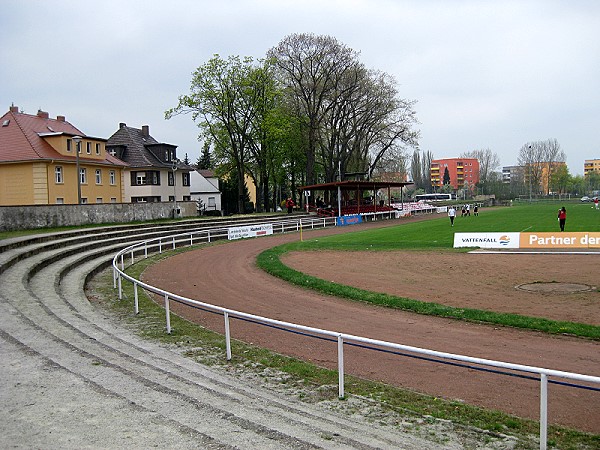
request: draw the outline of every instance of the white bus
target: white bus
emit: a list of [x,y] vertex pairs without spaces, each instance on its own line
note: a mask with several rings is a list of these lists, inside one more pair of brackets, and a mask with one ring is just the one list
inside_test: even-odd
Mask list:
[[453,200],[457,199],[455,194],[445,193],[432,193],[430,194],[419,194],[415,195],[415,200],[418,201],[438,201]]

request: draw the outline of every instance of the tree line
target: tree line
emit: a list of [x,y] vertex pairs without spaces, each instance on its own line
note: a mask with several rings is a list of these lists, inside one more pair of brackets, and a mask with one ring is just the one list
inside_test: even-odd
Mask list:
[[[359,173],[370,179],[384,173],[397,175],[395,181],[403,181],[409,172],[415,186],[408,192],[432,192],[430,169],[433,152],[419,150],[415,101],[402,98],[395,80],[388,74],[367,67],[358,59],[360,54],[332,37],[312,34],[291,34],[267,51],[264,58],[259,58],[215,55],[193,72],[189,93],[179,96],[177,105],[164,113],[167,119],[180,114],[189,114],[200,129],[199,138],[203,145],[197,166],[213,170],[224,181],[223,190],[231,200],[230,212],[246,212],[248,199],[246,177],[250,178],[257,189],[256,211],[271,211],[286,197],[296,198],[297,186],[332,182],[349,173]],[[483,194],[494,194],[499,198],[511,198],[521,195],[543,195],[551,192],[581,192],[599,188],[598,177],[571,177],[566,166],[554,163],[566,161],[557,139],[525,143],[518,153],[518,164],[523,170],[515,174],[510,183],[503,183],[498,155],[488,148],[464,152],[458,157],[478,159],[480,167],[479,182],[473,191]],[[448,178],[443,189],[450,189]],[[548,182],[542,183],[543,176],[549,177]],[[547,192],[538,192],[543,184]]]
[[405,148],[416,145],[420,133],[414,128],[417,123],[414,101],[401,98],[395,81],[390,75],[366,67],[359,61],[359,54],[332,37],[309,34],[293,34],[286,37],[261,59],[214,56],[194,71],[189,93],[179,97],[177,106],[165,112],[166,119],[181,114],[190,114],[200,130],[199,139],[204,142],[201,159],[215,167],[219,176],[235,181],[238,211],[243,211],[246,197],[245,177],[249,176],[257,188],[257,211],[270,211],[286,196],[295,196],[297,186],[336,181],[342,174],[353,172],[364,173],[368,179],[379,171],[392,169],[406,173]]

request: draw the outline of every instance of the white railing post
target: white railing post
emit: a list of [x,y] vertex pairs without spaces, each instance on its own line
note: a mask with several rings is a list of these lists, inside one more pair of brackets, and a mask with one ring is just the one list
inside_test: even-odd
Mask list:
[[176,247],[175,239],[175,236],[173,236],[172,245],[174,251]]
[[122,300],[122,278],[120,272],[118,275],[118,286],[119,296],[119,300]]
[[124,255],[122,254],[120,256],[121,268],[122,272],[124,269]]
[[344,381],[344,364],[343,341],[342,334],[338,334],[338,374],[339,390],[338,397],[342,400],[345,396]]
[[170,314],[169,305],[169,298],[167,293],[164,297],[165,301],[165,306],[166,320],[166,324],[167,334],[171,334]]
[[208,229],[208,236],[207,240],[209,244],[211,241],[210,229],[209,231]]
[[136,315],[139,314],[139,309],[138,290],[138,286],[137,282],[134,282],[134,311]]
[[193,246],[193,233],[190,233],[190,246]]
[[229,320],[229,316],[227,311],[225,311],[224,314],[225,327],[226,349],[226,353],[227,361],[230,361],[232,359],[231,344],[230,329]]
[[131,252],[131,265],[135,264],[134,263],[134,249],[132,249]]
[[146,258],[148,257],[148,253],[147,242],[144,242],[144,257]]
[[162,252],[162,239],[163,238],[159,239],[159,254],[163,253]]
[[117,287],[117,271],[114,265],[113,266],[113,288],[116,289]]
[[540,383],[540,450],[546,450],[547,446],[547,404],[547,394],[548,382],[547,375],[541,372]]

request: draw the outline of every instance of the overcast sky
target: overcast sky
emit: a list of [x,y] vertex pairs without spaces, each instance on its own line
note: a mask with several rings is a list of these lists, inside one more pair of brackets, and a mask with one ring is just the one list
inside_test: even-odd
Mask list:
[[156,140],[178,145],[178,156],[197,160],[202,145],[197,140],[198,130],[189,115],[164,120],[164,111],[176,105],[178,96],[189,92],[192,71],[216,54],[261,57],[290,33],[311,33],[328,35],[360,53],[360,59],[367,67],[388,73],[396,79],[401,97],[415,101],[421,136],[419,149],[431,151],[435,158],[457,157],[462,152],[488,148],[499,155],[501,165],[516,165],[519,149],[527,142],[556,138],[566,154],[570,174],[583,174],[584,159],[600,158],[600,0],[570,1],[384,0],[247,0],[168,0],[104,0],[100,1],[62,0],[0,0],[0,115],[13,104],[34,115],[40,108],[52,116],[63,115],[86,135],[107,138],[118,129],[120,121],[137,128],[147,124]]

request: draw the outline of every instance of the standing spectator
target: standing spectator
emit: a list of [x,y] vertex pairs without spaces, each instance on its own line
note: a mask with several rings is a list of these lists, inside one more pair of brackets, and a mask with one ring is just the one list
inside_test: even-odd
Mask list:
[[448,210],[448,215],[450,219],[451,225],[453,228],[454,220],[456,215],[456,211],[453,206],[450,206]]
[[599,199],[597,196],[595,197],[594,198],[595,209],[598,210],[599,208]]
[[559,210],[558,215],[558,219],[561,231],[564,231],[566,220],[566,210],[564,206],[560,209]]
[[468,216],[472,215],[470,213],[470,204],[466,204],[466,215]]
[[294,213],[293,212],[293,208],[295,205],[295,204],[292,198],[288,198],[286,202],[286,205],[288,214]]
[[474,216],[478,216],[478,206],[476,203],[474,206]]

